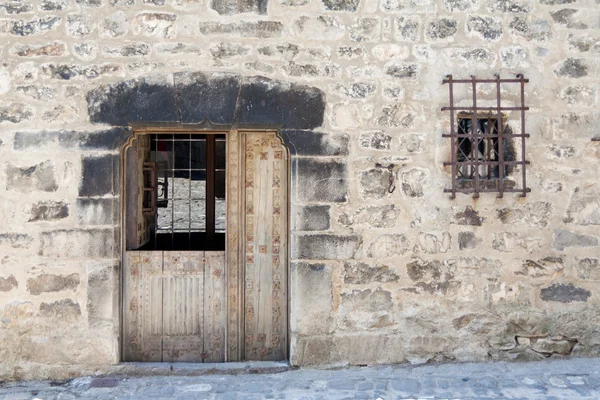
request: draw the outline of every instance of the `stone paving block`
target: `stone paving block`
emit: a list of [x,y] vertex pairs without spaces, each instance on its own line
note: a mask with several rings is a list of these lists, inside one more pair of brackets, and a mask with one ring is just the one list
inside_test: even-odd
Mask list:
[[409,396],[418,394],[420,390],[420,386],[419,381],[412,379],[395,379],[390,382],[390,386],[392,390],[401,394],[405,396]]

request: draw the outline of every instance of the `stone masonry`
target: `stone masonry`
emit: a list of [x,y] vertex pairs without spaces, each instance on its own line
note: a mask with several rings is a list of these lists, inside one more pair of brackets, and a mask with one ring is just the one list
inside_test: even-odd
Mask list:
[[[120,361],[120,151],[133,123],[202,122],[275,125],[292,153],[291,207],[290,364],[308,366],[448,361],[521,360],[599,355],[600,349],[600,179],[600,70],[600,0],[125,0],[0,0],[0,361],[0,380],[64,378],[105,372]],[[531,81],[526,85],[528,185],[532,190],[525,199],[510,193],[500,200],[493,193],[449,199],[450,170],[442,166],[450,157],[448,113],[439,110],[448,103],[448,88],[440,83],[448,73],[457,78],[511,76],[521,72]],[[481,85],[477,95],[486,101],[494,100],[494,87]],[[507,86],[502,96],[514,105],[519,95]],[[470,92],[455,92],[457,103],[470,104]],[[518,127],[519,115],[507,114],[508,126]]]

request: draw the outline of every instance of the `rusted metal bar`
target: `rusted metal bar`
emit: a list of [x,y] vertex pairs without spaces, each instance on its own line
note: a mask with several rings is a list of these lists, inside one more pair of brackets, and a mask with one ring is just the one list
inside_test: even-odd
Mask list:
[[[521,73],[516,76],[520,79],[521,99],[521,108],[522,106],[521,115],[521,133],[525,135],[525,114],[524,110],[525,104],[525,87],[524,89],[525,81],[524,77]],[[522,184],[523,192],[521,197],[526,197],[527,190],[526,179],[526,164],[528,163],[523,163],[522,172]],[[521,160],[525,161],[526,156],[525,143],[525,139],[523,136],[521,139]]]
[[[524,164],[529,165],[531,161],[504,161],[504,165],[522,165]],[[477,164],[482,165],[499,165],[499,161],[477,161]],[[465,161],[463,162],[456,162],[456,165],[475,165],[475,161]],[[444,166],[448,166],[452,164],[452,162],[444,162],[443,164]]]
[[[520,83],[522,79],[518,78],[516,79],[500,79],[501,84],[502,83]],[[496,83],[496,79],[478,79],[477,82],[480,83]],[[453,80],[454,83],[471,83],[473,79],[461,79],[463,80],[458,79],[460,80]],[[449,82],[449,80],[444,78],[443,82],[444,84]],[[524,79],[524,82],[527,83],[529,82],[529,79]]]
[[474,179],[475,177],[474,193],[473,197],[478,199],[479,195],[479,140],[477,136],[478,125],[477,108],[477,98],[476,94],[477,86],[477,81],[475,76],[473,74],[471,81],[472,86],[472,90],[473,112],[471,120],[471,132],[472,136],[471,141],[471,149],[472,159],[474,162]]
[[[521,110],[528,111],[529,107],[524,106],[522,107],[501,107],[500,109],[503,111],[523,111]],[[473,107],[460,106],[462,107],[452,107],[452,110],[459,111],[474,111]],[[497,111],[497,107],[478,107],[477,110],[482,111]],[[445,107],[441,107],[441,111],[447,111],[451,109],[450,107],[446,106]],[[479,81],[476,83],[480,83]]]
[[[513,193],[521,193],[525,191],[525,192],[530,193],[532,189],[528,188],[524,190],[520,188],[514,189],[505,188],[504,191],[506,193],[510,192]],[[459,193],[463,193],[467,194],[472,193],[472,189],[456,189],[455,192]],[[481,193],[488,192],[497,192],[497,189],[491,189],[482,188],[478,191]],[[444,193],[449,193],[453,191],[450,189],[444,189]]]
[[[530,134],[520,135],[522,134],[503,134],[503,137],[506,138],[520,137],[524,136],[526,138],[530,137]],[[478,135],[482,138],[496,138],[499,136],[495,134],[484,134],[482,135]],[[459,138],[463,138],[470,137],[470,135],[462,134],[457,134],[453,137]],[[452,136],[449,134],[442,134],[442,137],[446,138],[450,138]],[[599,141],[600,141],[600,138],[595,139]]]
[[450,111],[450,117],[451,131],[450,135],[451,139],[451,143],[452,177],[452,190],[451,199],[454,199],[456,196],[455,188],[456,190],[456,179],[457,171],[456,159],[458,151],[458,146],[456,138],[457,133],[455,129],[454,109],[453,111],[454,104],[453,87],[452,75],[448,75],[449,89],[449,98],[451,106]]
[[501,83],[499,75],[496,75],[497,104],[497,118],[498,146],[498,153],[497,151],[499,162],[499,173],[498,171],[499,178],[498,191],[499,189],[498,198],[502,198],[504,193],[504,176],[505,168],[503,140],[503,128],[501,108],[501,90],[500,85]]

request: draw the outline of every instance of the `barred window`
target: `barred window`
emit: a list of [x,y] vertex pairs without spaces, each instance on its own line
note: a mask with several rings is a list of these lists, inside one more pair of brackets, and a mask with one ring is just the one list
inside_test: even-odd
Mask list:
[[[476,199],[483,192],[496,192],[500,198],[507,192],[519,192],[523,198],[530,190],[526,185],[526,167],[529,163],[525,158],[525,139],[530,136],[525,133],[525,113],[529,108],[524,105],[524,88],[528,80],[519,74],[516,79],[502,79],[498,76],[494,79],[478,79],[474,76],[464,80],[454,80],[450,74],[443,82],[449,89],[449,106],[442,107],[442,111],[450,111],[450,133],[442,136],[451,140],[451,161],[443,164],[451,167],[452,187],[444,191],[451,194],[451,198],[455,198],[456,193],[472,193]],[[495,85],[495,106],[478,105],[477,93],[479,84]],[[472,93],[472,106],[456,106],[455,86],[460,84],[469,85]],[[501,87],[507,84],[515,86],[520,100],[518,105],[506,106],[502,104]],[[506,122],[513,112],[518,112],[520,120],[520,132],[514,133]],[[520,148],[520,158],[515,150],[515,142]],[[520,174],[512,173],[520,167]],[[490,99],[485,99],[488,104]]]

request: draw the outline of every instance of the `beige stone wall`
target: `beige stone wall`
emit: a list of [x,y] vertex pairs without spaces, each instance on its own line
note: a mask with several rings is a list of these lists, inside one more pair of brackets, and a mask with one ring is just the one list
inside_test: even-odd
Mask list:
[[[0,0],[0,277],[0,379],[71,376],[103,370],[119,361],[119,234],[118,145],[126,135],[128,122],[168,121],[169,93],[195,100],[187,90],[191,81],[217,86],[228,76],[242,88],[232,115],[252,115],[241,122],[275,123],[285,113],[262,98],[270,114],[243,96],[260,83],[266,93],[321,93],[325,108],[303,109],[302,96],[293,97],[295,120],[283,135],[294,150],[292,186],[291,363],[302,365],[324,365],[559,357],[571,354],[586,356],[597,355],[600,348],[598,282],[600,278],[600,152],[598,111],[600,80],[600,3],[596,0],[283,0],[241,3],[175,0]],[[526,86],[528,178],[529,196],[484,194],[478,199],[462,194],[452,201],[442,190],[450,186],[450,171],[441,165],[450,158],[448,113],[439,111],[448,101],[444,75],[491,77],[497,72],[504,78],[523,72],[530,81]],[[493,87],[482,85],[477,96],[489,102],[494,100]],[[219,96],[203,98],[204,105],[218,115]],[[503,93],[508,104],[518,102],[518,92],[506,86]],[[470,103],[470,92],[458,91],[457,103]],[[518,113],[508,114],[509,125],[518,131]],[[288,96],[276,97],[288,106]],[[390,178],[396,189],[389,194]]]

